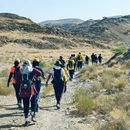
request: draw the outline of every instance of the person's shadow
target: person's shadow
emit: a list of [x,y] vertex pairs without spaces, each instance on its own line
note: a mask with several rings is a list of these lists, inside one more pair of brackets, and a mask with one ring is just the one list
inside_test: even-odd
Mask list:
[[55,110],[55,105],[50,105],[52,106],[46,106],[40,107],[40,110],[52,111]]
[[19,127],[23,127],[23,123],[22,125],[17,125],[19,124],[16,125],[6,124],[4,125],[0,125],[0,129],[10,129],[16,127],[14,128]]
[[10,117],[15,116],[22,116],[23,114],[22,110],[21,112],[16,112],[3,114],[0,114],[0,118]]

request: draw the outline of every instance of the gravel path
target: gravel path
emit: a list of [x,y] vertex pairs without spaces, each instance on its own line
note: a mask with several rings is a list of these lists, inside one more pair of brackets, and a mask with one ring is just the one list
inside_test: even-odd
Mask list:
[[72,82],[69,82],[68,85],[67,91],[63,96],[61,103],[61,109],[57,110],[56,111],[55,104],[55,98],[53,93],[48,94],[46,97],[40,99],[40,109],[36,116],[37,120],[37,121],[35,124],[31,122],[30,126],[28,127],[23,127],[24,121],[23,111],[18,109],[16,103],[15,97],[13,96],[0,96],[0,130],[88,130],[90,129],[86,126],[84,127],[81,122],[82,122],[83,118],[79,117],[72,113],[75,113],[75,109],[72,103],[72,96],[74,92],[77,87],[75,84],[76,79]]

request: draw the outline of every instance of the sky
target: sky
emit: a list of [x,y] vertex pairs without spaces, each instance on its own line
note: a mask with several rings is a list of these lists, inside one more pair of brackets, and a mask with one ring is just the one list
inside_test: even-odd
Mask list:
[[78,18],[83,20],[94,19],[101,19],[102,17],[106,17],[120,15],[129,15],[130,13],[130,0],[0,0],[0,13],[12,13],[29,18],[35,22],[39,23],[40,22],[47,20],[54,20],[68,18]]

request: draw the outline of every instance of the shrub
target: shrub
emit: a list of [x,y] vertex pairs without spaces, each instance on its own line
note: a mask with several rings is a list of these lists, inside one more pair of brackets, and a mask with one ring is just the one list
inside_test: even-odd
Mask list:
[[94,66],[88,66],[83,68],[80,72],[80,79],[81,81],[85,81],[87,79],[96,79],[98,75],[97,73],[97,69],[96,66],[92,65]]
[[121,78],[114,80],[114,87],[120,91],[124,91],[123,90],[126,86],[128,83],[128,79],[125,77],[121,77]]
[[123,119],[119,120],[113,120],[108,122],[101,128],[99,129],[102,130],[128,130],[128,127],[126,123]]
[[96,104],[96,108],[99,113],[106,114],[110,112],[112,110],[115,103],[114,101],[114,97],[105,95],[102,95],[100,96],[95,99]]
[[91,98],[93,97],[87,96],[87,90],[83,89],[81,89],[77,91],[76,90],[74,98],[76,106],[79,112],[79,113],[84,114],[88,114],[92,112],[95,108],[95,104],[93,99]]
[[6,83],[5,82],[1,82],[0,85],[0,95],[9,95],[13,93],[13,88],[11,87],[7,88]]
[[121,46],[114,48],[111,50],[115,53],[123,53],[127,51],[127,47],[125,46]]

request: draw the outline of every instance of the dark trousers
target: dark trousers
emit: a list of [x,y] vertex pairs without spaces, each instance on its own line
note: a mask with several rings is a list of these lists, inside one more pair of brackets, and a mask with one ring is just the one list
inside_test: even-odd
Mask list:
[[34,98],[35,98],[35,102],[36,112],[38,112],[38,107],[39,107],[38,103],[40,95],[41,86],[41,82],[39,82],[35,84],[36,90],[37,92]]
[[13,84],[15,90],[16,100],[17,98],[17,103],[21,103],[21,98],[19,94],[20,90],[20,84]]
[[62,95],[64,91],[64,83],[57,83],[53,84],[53,85],[55,93],[55,97],[58,105],[59,103],[60,105],[60,102]]
[[78,61],[77,66],[78,70],[80,70],[82,68],[83,64],[83,62],[82,61]]
[[[24,110],[24,114],[25,118],[28,118],[29,110],[30,101],[30,97],[24,97],[23,100]],[[35,104],[35,96],[32,96],[31,101],[31,111],[35,112],[36,109]]]
[[74,71],[75,70],[69,70],[70,79],[73,79]]

